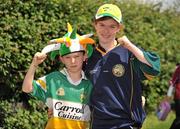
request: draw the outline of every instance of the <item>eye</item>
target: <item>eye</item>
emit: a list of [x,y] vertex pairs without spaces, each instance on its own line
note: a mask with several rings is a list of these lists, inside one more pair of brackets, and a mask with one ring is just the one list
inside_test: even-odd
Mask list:
[[99,26],[101,27],[105,27],[103,26],[105,25],[100,23]]
[[74,57],[77,58],[81,56],[77,55]]
[[64,58],[68,59],[71,57],[67,56]]
[[116,27],[117,26],[114,25],[110,26],[110,28],[115,29]]

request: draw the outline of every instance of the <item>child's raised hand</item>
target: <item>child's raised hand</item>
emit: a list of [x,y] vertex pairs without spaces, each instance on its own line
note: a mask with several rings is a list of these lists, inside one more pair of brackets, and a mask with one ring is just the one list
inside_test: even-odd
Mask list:
[[38,66],[40,64],[46,59],[47,55],[43,53],[38,52],[34,55],[32,63],[34,66]]
[[130,43],[131,43],[127,37],[125,36],[121,36],[123,37],[118,38],[118,43],[123,46],[125,46],[129,44]]

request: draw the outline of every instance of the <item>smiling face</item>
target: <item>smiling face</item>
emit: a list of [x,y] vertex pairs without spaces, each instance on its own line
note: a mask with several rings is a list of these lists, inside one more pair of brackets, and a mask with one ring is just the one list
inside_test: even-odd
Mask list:
[[74,73],[81,72],[83,63],[84,60],[85,62],[86,56],[84,53],[85,52],[80,51],[78,52],[74,52],[67,55],[65,55],[61,57],[60,57],[62,62],[65,66],[67,69],[69,73]]
[[99,42],[104,44],[109,43],[110,43],[115,40],[115,35],[116,37],[117,32],[119,32],[120,28],[120,24],[118,23],[114,20],[112,18],[106,17],[107,18],[97,20],[95,21],[94,26],[96,30],[97,36],[98,34]]

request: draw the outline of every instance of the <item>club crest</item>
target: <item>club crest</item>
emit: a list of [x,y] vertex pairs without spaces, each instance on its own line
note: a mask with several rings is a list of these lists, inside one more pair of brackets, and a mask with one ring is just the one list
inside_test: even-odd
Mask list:
[[81,93],[80,96],[80,101],[82,102],[86,99],[86,95],[83,93]]
[[56,94],[60,96],[64,96],[65,94],[65,92],[63,88],[59,88],[56,92]]
[[125,69],[123,65],[121,64],[115,64],[117,65],[113,66],[112,72],[114,76],[119,77],[123,76],[125,72]]

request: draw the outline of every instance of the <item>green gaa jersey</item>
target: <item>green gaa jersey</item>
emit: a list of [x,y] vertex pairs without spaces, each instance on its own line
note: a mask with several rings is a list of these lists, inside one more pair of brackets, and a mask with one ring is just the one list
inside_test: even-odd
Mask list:
[[86,78],[83,72],[82,73],[82,77],[80,81],[75,83],[74,84],[68,75],[66,69],[64,69],[59,72],[60,71],[53,72],[45,76],[38,79],[37,81],[33,81],[33,90],[32,95],[45,102],[48,107],[48,108],[53,109],[53,117],[49,119],[47,124],[46,129],[84,129],[88,128],[89,123],[90,119],[90,110],[88,105],[90,93],[91,93],[92,85],[90,81],[86,79]]

